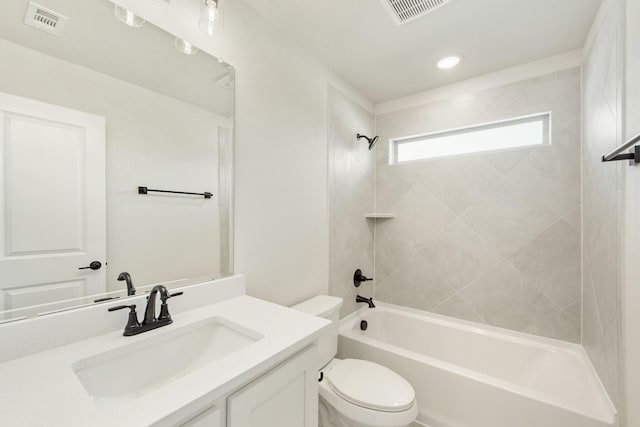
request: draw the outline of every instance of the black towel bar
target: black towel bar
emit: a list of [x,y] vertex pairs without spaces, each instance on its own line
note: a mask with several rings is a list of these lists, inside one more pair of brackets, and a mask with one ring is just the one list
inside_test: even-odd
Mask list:
[[209,192],[199,193],[192,192],[174,191],[166,190],[150,189],[147,187],[138,186],[138,194],[146,195],[150,192],[165,193],[176,194],[193,195],[202,196],[206,199],[212,199],[213,194]]
[[[608,154],[602,157],[602,162],[609,162],[614,161],[629,160],[630,164],[634,165],[640,163],[640,146],[635,144],[640,144],[640,133],[626,142],[625,143]],[[624,152],[632,148],[633,148],[633,152]]]

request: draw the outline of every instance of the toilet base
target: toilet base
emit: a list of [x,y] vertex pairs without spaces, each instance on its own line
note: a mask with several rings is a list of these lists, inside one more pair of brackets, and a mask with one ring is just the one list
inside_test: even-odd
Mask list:
[[[319,416],[318,420],[319,422],[318,427],[371,427],[371,425],[357,422],[346,417],[330,405],[326,400],[319,396]],[[410,427],[410,424],[406,425],[398,425],[393,427]]]

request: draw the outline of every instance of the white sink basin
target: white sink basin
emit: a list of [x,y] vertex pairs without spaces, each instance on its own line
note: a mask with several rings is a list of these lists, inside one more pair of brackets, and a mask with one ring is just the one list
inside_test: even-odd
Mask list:
[[[156,336],[139,340],[128,345],[77,361],[71,366],[74,372],[90,396],[96,399],[114,399],[140,396],[153,391],[195,370],[231,354],[263,338],[260,334],[221,318],[213,318],[186,326],[176,328],[175,324],[165,327],[174,329]],[[163,331],[163,327],[155,331]],[[122,340],[132,339],[123,337]]]

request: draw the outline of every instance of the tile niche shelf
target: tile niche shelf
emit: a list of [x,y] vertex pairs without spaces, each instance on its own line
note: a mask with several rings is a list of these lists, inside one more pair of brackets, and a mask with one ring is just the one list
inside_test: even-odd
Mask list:
[[365,213],[365,218],[370,219],[392,219],[396,217],[396,214],[390,213]]

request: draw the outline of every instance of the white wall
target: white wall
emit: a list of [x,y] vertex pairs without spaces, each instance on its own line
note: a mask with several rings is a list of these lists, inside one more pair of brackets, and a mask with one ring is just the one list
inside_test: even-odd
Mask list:
[[[626,427],[640,426],[640,406],[638,402],[640,395],[640,334],[637,329],[640,324],[640,311],[638,307],[640,303],[640,264],[637,259],[640,254],[640,225],[637,220],[640,216],[640,167],[624,167],[625,206],[624,210],[625,226],[623,235],[625,258],[621,293],[622,319],[622,425]],[[625,105],[625,140],[640,133],[640,28],[637,24],[640,20],[640,3],[636,0],[626,0],[626,74]]]
[[198,29],[198,2],[194,0],[177,1],[166,4],[145,0],[111,0],[140,13],[149,20],[234,65],[237,69],[236,150],[235,272],[247,274],[248,294],[283,304],[291,304],[328,290],[328,219],[326,102],[328,84],[332,84],[372,110],[372,104],[345,84],[323,65],[283,36],[241,0],[229,0],[225,3],[224,36],[218,40],[209,38]]
[[218,196],[218,124],[213,113],[140,87],[0,39],[0,91],[106,117],[107,207],[107,290],[123,290],[124,284],[115,280],[120,272],[129,271],[136,286],[192,278],[220,276],[220,229],[217,197],[211,200],[152,196],[144,197],[137,194],[138,185],[159,188],[210,191]]

